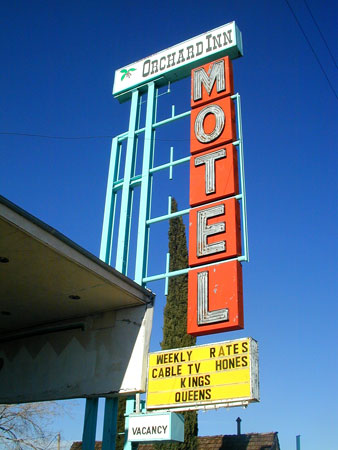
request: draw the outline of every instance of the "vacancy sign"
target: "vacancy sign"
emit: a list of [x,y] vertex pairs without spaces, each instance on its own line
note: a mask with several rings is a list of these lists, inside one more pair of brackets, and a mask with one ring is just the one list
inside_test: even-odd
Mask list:
[[190,204],[192,208],[189,217],[189,265],[191,269],[188,276],[188,305],[187,332],[195,336],[219,332],[236,330],[244,328],[243,313],[242,268],[237,259],[241,254],[240,205],[235,196],[239,193],[239,185],[236,147],[232,144],[236,139],[236,128],[235,107],[231,97],[234,92],[232,62],[227,56],[192,70],[191,87],[191,119]]
[[180,410],[225,406],[236,406],[245,405],[251,402],[259,401],[258,368],[258,353],[257,342],[251,338],[245,338],[237,340],[152,353],[149,354],[147,401],[147,410],[155,409]]
[[157,412],[159,413],[137,414],[132,414],[129,416],[128,433],[128,440],[132,442],[150,442],[162,441],[174,442],[172,441],[180,442],[184,442],[184,419],[183,415],[170,412]]

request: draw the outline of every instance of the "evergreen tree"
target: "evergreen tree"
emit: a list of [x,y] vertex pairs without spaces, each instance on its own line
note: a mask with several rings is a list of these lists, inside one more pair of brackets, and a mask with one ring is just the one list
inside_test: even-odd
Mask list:
[[[187,274],[169,278],[168,294],[164,314],[163,339],[161,343],[162,350],[185,347],[195,345],[196,338],[186,333],[187,312],[188,276]],[[170,220],[169,229],[170,272],[188,267],[188,256],[185,227],[181,216]],[[197,447],[197,413],[194,411],[183,412],[185,420],[184,443],[158,444],[156,448],[162,450],[195,450]],[[172,213],[177,211],[177,202],[173,198],[171,210]]]
[[126,401],[126,397],[122,396],[118,398],[118,406],[117,427],[117,434],[118,432],[116,439],[116,450],[123,450],[124,446],[124,438],[125,440],[124,434],[120,434],[118,433],[123,433],[125,430],[125,421]]
[[[164,314],[163,337],[161,344],[162,350],[192,346],[196,344],[196,338],[186,333],[187,311],[188,277],[187,274],[169,278],[168,294]],[[169,270],[174,271],[188,267],[188,255],[185,228],[182,217],[177,217],[170,220],[169,229],[169,243],[170,263]],[[197,446],[197,440],[196,438],[198,429],[197,422],[197,413],[194,411],[188,411],[183,413],[185,421],[184,443],[156,444],[154,447],[158,450],[196,450]],[[125,399],[120,397],[118,411],[118,433],[124,430]],[[117,439],[116,446],[116,450],[123,450],[124,437],[120,435]],[[172,199],[171,213],[177,211],[177,203],[175,199]]]

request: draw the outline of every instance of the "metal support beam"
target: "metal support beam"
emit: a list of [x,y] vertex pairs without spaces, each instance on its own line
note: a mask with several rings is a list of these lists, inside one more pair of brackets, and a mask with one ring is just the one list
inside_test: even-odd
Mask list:
[[147,221],[150,217],[151,191],[151,185],[152,181],[150,171],[153,161],[153,154],[154,136],[153,125],[156,107],[155,88],[155,83],[152,82],[148,84],[147,104],[145,130],[144,147],[143,155],[142,175],[139,212],[138,233],[135,272],[135,281],[141,285],[145,273],[147,261],[149,228],[147,226]]
[[109,168],[106,197],[104,215],[103,226],[101,240],[100,255],[100,259],[109,264],[110,264],[111,260],[111,252],[113,231],[114,227],[115,209],[116,205],[115,198],[116,195],[113,191],[113,186],[118,177],[119,147],[118,139],[114,138],[112,142],[111,153]]
[[300,437],[302,436],[298,435],[296,437],[296,450],[301,450]]
[[126,402],[125,422],[125,435],[124,446],[124,450],[132,450],[133,446],[131,442],[128,441],[129,420],[129,415],[135,412],[135,397],[129,397]]
[[118,396],[113,398],[106,398],[105,400],[104,423],[103,427],[102,450],[115,450],[116,446],[117,426],[118,402]]
[[125,163],[124,179],[123,183],[121,204],[119,228],[117,252],[115,268],[124,274],[127,274],[130,227],[132,208],[132,204],[133,192],[130,188],[130,181],[134,174],[135,161],[134,161],[136,138],[135,133],[138,123],[139,91],[135,90],[132,94],[130,117],[129,126],[127,147]]
[[94,450],[95,444],[97,418],[98,402],[98,398],[90,398],[86,399],[86,403],[84,423],[82,439],[82,450]]
[[236,106],[237,112],[236,117],[237,121],[238,141],[235,142],[234,145],[238,145],[239,155],[239,163],[241,194],[242,217],[243,243],[243,252],[244,260],[248,262],[249,260],[248,232],[247,229],[247,215],[246,196],[245,177],[244,162],[243,139],[242,126],[241,103],[240,96],[238,93],[230,97],[236,100]]

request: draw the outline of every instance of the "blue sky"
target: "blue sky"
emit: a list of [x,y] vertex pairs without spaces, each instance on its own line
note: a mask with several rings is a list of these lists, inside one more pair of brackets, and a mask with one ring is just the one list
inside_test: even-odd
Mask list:
[[[111,95],[114,70],[165,48],[234,20],[242,31],[245,56],[234,61],[235,91],[240,93],[242,102],[250,255],[250,263],[243,266],[245,330],[200,338],[199,343],[212,342],[251,336],[259,341],[261,402],[242,409],[223,410],[199,414],[199,428],[202,435],[236,433],[236,417],[241,416],[243,432],[278,431],[282,450],[295,448],[295,435],[302,434],[302,448],[334,450],[337,444],[333,428],[337,423],[337,325],[336,241],[337,191],[336,123],[337,119],[337,69],[306,6],[308,5],[333,54],[337,55],[335,28],[337,12],[333,1],[321,2],[317,0],[288,0],[322,65],[322,70],[285,0],[246,0],[216,4],[198,1],[172,2],[163,5],[150,1],[125,3],[51,0],[47,1],[8,1],[2,7],[0,34],[1,79],[0,140],[0,193],[96,255],[99,251],[110,149],[110,138],[128,129],[129,104],[120,105]],[[159,189],[154,187],[154,215],[167,211],[167,193],[175,196],[181,209],[187,207],[188,187],[184,173],[177,169],[173,182],[158,178]],[[159,115],[169,116],[174,101],[178,112],[189,110],[190,87],[187,79],[173,86],[172,96],[162,96]],[[82,431],[83,401],[74,410],[74,419],[57,423],[66,440],[80,440]],[[158,350],[162,332],[163,282],[148,286],[158,293],[151,350]],[[166,229],[159,227],[152,236],[154,266],[165,264]],[[175,155],[189,155],[188,122],[176,128]],[[158,157],[168,161],[170,143],[160,134],[157,146]],[[56,138],[25,136],[19,134],[52,136]]]

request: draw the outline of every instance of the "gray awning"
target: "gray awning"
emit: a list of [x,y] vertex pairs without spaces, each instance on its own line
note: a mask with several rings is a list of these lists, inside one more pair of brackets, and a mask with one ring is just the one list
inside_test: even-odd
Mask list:
[[145,304],[153,300],[154,295],[77,245],[55,230],[37,219],[0,195],[0,337],[19,330],[122,308]]

